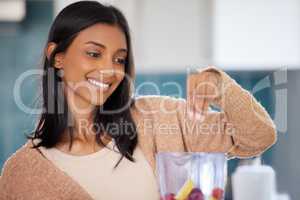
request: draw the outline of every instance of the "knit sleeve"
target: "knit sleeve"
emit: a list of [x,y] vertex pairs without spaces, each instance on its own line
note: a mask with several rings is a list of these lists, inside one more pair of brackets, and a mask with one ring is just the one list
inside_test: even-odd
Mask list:
[[[218,74],[220,78],[220,97],[214,101],[214,105],[220,108],[222,112],[217,112],[208,114],[204,121],[196,124],[196,126],[187,120],[186,109],[186,101],[180,101],[181,108],[178,113],[181,124],[184,128],[183,135],[188,147],[193,151],[226,152],[229,158],[237,157],[242,158],[246,158],[256,156],[264,152],[276,142],[277,137],[274,123],[266,111],[252,95],[233,80],[230,76],[220,69],[213,67],[209,67],[199,71],[199,74],[209,70]],[[189,127],[195,127],[198,129],[192,129]]]
[[11,189],[12,187],[10,180],[11,175],[11,171],[13,168],[10,163],[12,161],[8,160],[4,163],[4,165],[1,172],[0,181],[0,200],[10,200],[15,199],[17,198],[13,197],[14,193],[12,192],[15,192]]

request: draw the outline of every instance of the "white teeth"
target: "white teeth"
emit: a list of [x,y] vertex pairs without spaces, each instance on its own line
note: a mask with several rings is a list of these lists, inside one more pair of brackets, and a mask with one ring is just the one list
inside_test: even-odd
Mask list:
[[97,81],[93,79],[87,79],[89,83],[90,83],[98,87],[106,89],[109,88],[109,84],[106,84],[102,82]]

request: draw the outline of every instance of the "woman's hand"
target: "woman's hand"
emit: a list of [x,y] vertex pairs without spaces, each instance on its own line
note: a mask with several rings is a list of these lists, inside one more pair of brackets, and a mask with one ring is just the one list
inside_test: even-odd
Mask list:
[[221,76],[217,70],[211,69],[200,71],[195,73],[189,74],[187,78],[187,95],[188,117],[193,120],[198,120],[202,121],[207,113],[210,105],[216,100],[220,97]]

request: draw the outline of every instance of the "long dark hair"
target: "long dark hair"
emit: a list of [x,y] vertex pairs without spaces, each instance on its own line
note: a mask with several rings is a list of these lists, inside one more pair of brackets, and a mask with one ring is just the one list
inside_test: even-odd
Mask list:
[[[125,70],[125,74],[130,78],[124,78],[120,84],[102,106],[97,106],[93,112],[94,127],[96,131],[95,137],[98,144],[105,145],[101,139],[104,131],[115,140],[116,146],[121,154],[121,158],[115,166],[116,168],[124,156],[134,163],[133,152],[137,145],[137,130],[130,112],[130,108],[134,101],[131,94],[132,82],[129,80],[134,80],[134,66],[130,34],[128,24],[123,14],[116,8],[110,5],[104,5],[95,1],[81,1],[69,5],[62,10],[55,19],[50,30],[47,43],[52,42],[58,44],[48,59],[45,54],[43,61],[43,69],[44,73],[42,79],[42,99],[43,113],[41,114],[36,127],[33,133],[27,137],[33,141],[33,148],[37,148],[41,146],[48,148],[53,147],[60,141],[65,130],[69,130],[70,144],[69,148],[71,148],[73,139],[73,134],[72,127],[69,127],[70,114],[67,102],[59,85],[63,81],[59,73],[58,69],[54,67],[54,58],[57,53],[65,52],[80,31],[97,23],[103,23],[117,26],[124,32],[127,43],[128,55],[126,59]],[[118,133],[112,131],[109,127],[110,123],[120,124]],[[110,110],[114,110],[122,108],[120,112],[108,114],[100,111]],[[129,129],[121,125],[124,122],[131,125],[131,128]],[[34,139],[39,139],[38,143],[34,145]],[[60,107],[65,109],[61,112]],[[52,80],[53,84],[48,80]]]

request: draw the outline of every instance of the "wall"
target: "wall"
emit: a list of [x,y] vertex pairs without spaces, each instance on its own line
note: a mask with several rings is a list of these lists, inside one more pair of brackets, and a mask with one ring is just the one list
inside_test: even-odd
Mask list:
[[[19,75],[28,69],[38,68],[42,57],[42,50],[47,38],[47,35],[50,23],[52,19],[52,3],[49,1],[28,1],[26,5],[27,13],[25,20],[20,23],[0,23],[0,91],[1,95],[2,95],[0,107],[1,112],[0,121],[0,165],[1,167],[5,159],[23,144],[25,140],[24,134],[28,134],[32,129],[35,116],[26,114],[17,107],[14,99],[13,92],[15,81]],[[37,94],[37,82],[33,80],[25,82],[21,89],[21,99],[28,105],[32,104]]]
[[284,67],[296,68],[300,66],[300,6],[300,0],[255,0],[247,1],[231,0],[221,1],[215,0],[213,8],[214,15],[213,32],[213,59],[216,64],[232,68],[247,68],[249,67],[258,69]]

